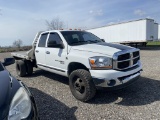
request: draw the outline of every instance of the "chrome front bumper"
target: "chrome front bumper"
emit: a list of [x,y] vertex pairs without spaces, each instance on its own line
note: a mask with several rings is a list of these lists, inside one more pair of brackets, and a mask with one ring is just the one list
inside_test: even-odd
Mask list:
[[[121,85],[133,80],[133,79],[137,78],[141,75],[141,71],[138,72],[138,73],[124,77],[120,78],[117,78],[115,81],[116,84],[113,86],[116,86]],[[114,87],[112,86],[107,86],[110,87]],[[108,82],[108,81],[107,80],[107,82]]]
[[99,88],[107,88],[118,89],[123,88],[129,85],[137,80],[138,80],[139,76],[140,78],[141,71],[139,71],[139,72],[133,75],[127,76],[128,77],[119,78],[115,79],[107,80],[102,79],[94,78],[93,79],[94,82],[96,87]]
[[124,72],[122,71],[110,70],[106,71],[108,70],[102,71],[104,70],[90,71],[90,72],[92,76],[94,83],[97,88],[113,88],[117,87],[118,89],[118,87],[122,88],[132,83],[137,80],[140,77],[142,69],[141,63],[139,67],[129,71]]

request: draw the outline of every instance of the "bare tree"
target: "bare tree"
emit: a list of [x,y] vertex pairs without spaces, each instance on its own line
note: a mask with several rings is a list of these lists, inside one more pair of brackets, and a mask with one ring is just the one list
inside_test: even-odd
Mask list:
[[46,20],[46,24],[48,28],[48,30],[54,30],[63,29],[65,26],[64,22],[58,17],[53,18],[51,21]]
[[13,43],[13,46],[16,47],[20,48],[21,47],[23,43],[22,40],[18,39],[17,41],[16,39]]

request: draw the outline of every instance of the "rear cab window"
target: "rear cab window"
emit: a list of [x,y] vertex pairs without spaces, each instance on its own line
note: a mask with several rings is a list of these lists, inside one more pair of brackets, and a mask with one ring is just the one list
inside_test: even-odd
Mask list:
[[39,40],[38,48],[39,47],[45,47],[48,34],[49,33],[44,33],[46,34],[42,34]]

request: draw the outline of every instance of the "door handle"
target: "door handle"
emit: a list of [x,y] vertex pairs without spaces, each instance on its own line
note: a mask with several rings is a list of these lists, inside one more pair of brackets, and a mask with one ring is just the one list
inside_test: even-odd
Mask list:
[[50,54],[50,52],[48,51],[46,51],[46,54]]
[[38,53],[39,51],[38,50],[34,51]]

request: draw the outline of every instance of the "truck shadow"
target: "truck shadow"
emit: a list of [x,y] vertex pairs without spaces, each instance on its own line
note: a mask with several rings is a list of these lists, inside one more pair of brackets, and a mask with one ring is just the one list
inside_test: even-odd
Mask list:
[[160,100],[160,80],[156,80],[148,78],[142,77],[140,79],[133,84],[129,86],[126,88],[120,90],[112,91],[98,91],[98,93],[95,98],[96,99],[91,100],[90,104],[101,104],[114,103],[119,105],[128,106],[139,106],[149,104]]
[[33,95],[35,99],[38,110],[39,115],[40,119],[41,120],[53,120],[64,119],[62,120],[67,119],[65,120],[69,119],[76,120],[76,116],[74,114],[77,109],[77,107],[74,107],[70,108],[63,103],[51,96],[35,88],[31,88],[31,87],[29,88]]

